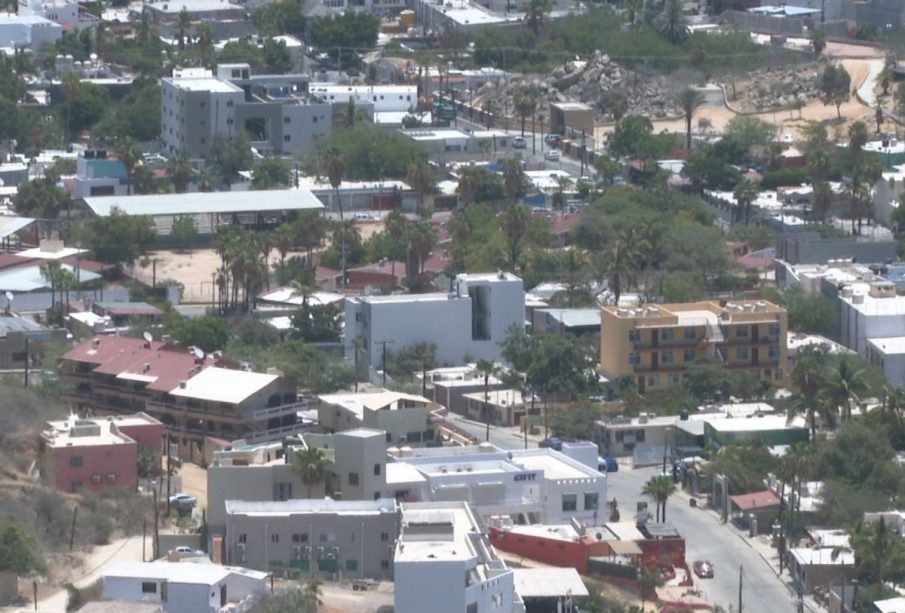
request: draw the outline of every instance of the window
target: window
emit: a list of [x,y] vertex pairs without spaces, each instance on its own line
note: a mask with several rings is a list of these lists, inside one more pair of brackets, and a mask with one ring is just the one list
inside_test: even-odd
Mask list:
[[630,352],[628,358],[629,364],[633,366],[639,365],[641,361],[640,354],[636,352]]
[[284,124],[290,124],[291,122],[291,117],[286,116],[283,119]]
[[674,329],[666,328],[661,331],[661,340],[665,342],[666,341],[673,341],[675,337],[675,333]]
[[291,135],[287,135],[289,134],[283,136],[283,140],[284,142],[288,142],[291,141]]
[[272,533],[270,536],[270,542],[273,543],[279,543],[279,533]]
[[748,326],[738,326],[736,329],[736,338],[747,338],[749,335],[749,331]]
[[683,336],[685,340],[692,340],[696,338],[696,329],[693,327],[685,327],[683,331]]
[[492,607],[497,608],[502,607],[503,603],[503,596],[501,592],[497,592],[492,595]]
[[641,339],[641,334],[640,330],[634,329],[629,331],[629,342],[639,342]]
[[375,476],[380,476],[381,474],[381,466],[378,462],[377,464],[374,464],[374,469],[373,467],[374,475]]
[[673,373],[669,375],[668,380],[670,386],[675,386],[679,385],[680,381],[680,378],[678,374],[674,373]]
[[81,480],[71,481],[71,486],[70,488],[72,493],[76,493],[80,491],[83,487],[83,483]]
[[232,108],[233,106],[233,102],[232,100],[228,100],[226,104],[227,108]]
[[227,118],[227,125],[233,125],[233,119],[231,118]]
[[143,594],[157,594],[157,583],[152,581],[148,582],[141,582],[141,590]]
[[577,511],[577,494],[562,494],[562,512]]
[[80,456],[71,456],[69,460],[70,467],[76,468],[77,467],[81,467],[83,464],[83,458]]
[[294,533],[292,536],[292,544],[307,543],[308,541],[308,533]]
[[107,481],[111,483],[115,483],[116,481],[116,474],[114,473],[108,473],[106,479],[107,477]]
[[380,538],[381,538],[381,542],[388,542],[389,538],[389,534],[385,532],[382,532]]
[[381,560],[380,567],[381,565],[381,569],[386,570],[389,568],[389,561],[387,560]]
[[781,368],[777,368],[775,372],[775,380],[778,381],[782,381],[784,376],[783,369]]
[[661,351],[661,362],[664,364],[672,364],[674,361],[674,355],[672,350]]
[[599,494],[595,492],[596,493],[584,493],[584,510],[597,510],[599,507]]
[[318,123],[318,118],[317,116],[313,116],[312,119],[312,123]]
[[238,535],[238,542],[243,544],[247,543],[247,534],[243,533]]
[[659,377],[654,376],[650,376],[648,377],[648,381],[647,383],[648,387],[653,388],[657,387],[659,382]]
[[326,542],[327,542],[327,534],[323,533],[319,535],[319,542],[323,543]]
[[736,356],[737,360],[742,361],[746,361],[749,359],[748,348],[744,347],[736,348]]
[[683,361],[686,363],[694,361],[696,357],[696,353],[694,349],[685,349],[683,352]]
[[358,567],[357,560],[353,559],[347,559],[346,562],[345,567],[346,571],[357,571]]
[[358,473],[357,473],[352,472],[348,473],[348,484],[351,486],[358,486],[359,484],[359,477]]
[[12,361],[17,362],[24,362],[26,359],[26,353],[24,352],[13,352],[12,355]]
[[777,345],[770,345],[768,350],[768,354],[770,359],[775,359],[779,357],[779,346]]
[[780,334],[780,327],[779,323],[770,323],[768,331],[768,335],[772,337],[778,337]]

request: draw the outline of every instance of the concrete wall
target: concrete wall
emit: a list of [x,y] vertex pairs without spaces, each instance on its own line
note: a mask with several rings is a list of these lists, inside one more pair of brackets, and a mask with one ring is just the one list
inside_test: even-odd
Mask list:
[[172,82],[166,79],[162,80],[161,105],[163,151],[167,156],[182,153],[191,158],[202,158],[206,156],[210,145],[215,135],[232,136],[238,134],[235,113],[236,107],[244,101],[245,96],[243,91],[218,92],[200,91],[188,91],[180,88]]
[[[336,464],[335,472],[338,476],[343,500],[372,500],[380,496],[386,487],[386,453],[387,443],[383,432],[364,433],[360,430],[352,433],[339,434],[334,437]],[[351,484],[349,476],[353,472],[357,478],[357,485]]]
[[[44,447],[44,479],[63,492],[74,492],[80,488],[88,491],[97,492],[107,489],[122,488],[133,490],[137,489],[137,444],[133,442],[119,444],[58,447]],[[79,465],[73,467],[73,461]]]
[[818,235],[810,233],[790,233],[777,238],[777,250],[776,257],[792,264],[825,264],[829,259],[851,258],[860,263],[876,263],[896,260],[896,242],[892,240],[861,240],[857,237],[850,237],[831,239],[823,239]]
[[587,574],[589,553],[588,548],[584,543],[517,533],[491,528],[489,535],[490,542],[495,548],[533,560],[554,566],[573,568],[580,574]]
[[420,562],[416,561],[395,562],[394,612],[399,613],[424,613],[426,607],[433,613],[461,613],[466,610],[464,580],[467,570],[466,563],[462,560],[432,560]]
[[[182,584],[148,579],[147,582],[153,582],[157,584],[155,593],[146,593],[142,591],[142,578],[105,577],[103,581],[103,600],[120,600],[128,602],[166,602],[165,607],[168,613],[200,613],[213,612],[219,609],[221,583],[225,585],[225,581],[211,586],[199,584]],[[162,600],[161,593],[163,589],[167,592],[167,601]],[[166,583],[167,587],[163,588],[162,583]],[[211,598],[209,592],[216,595]]]

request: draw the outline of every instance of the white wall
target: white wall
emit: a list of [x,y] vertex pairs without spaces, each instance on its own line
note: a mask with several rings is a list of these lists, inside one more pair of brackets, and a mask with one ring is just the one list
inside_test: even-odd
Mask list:
[[465,560],[440,561],[435,560],[427,562],[413,561],[395,562],[394,567],[395,588],[394,593],[395,613],[424,613],[428,610],[432,613],[463,613],[466,609],[465,581],[467,568]]
[[[840,323],[842,330],[841,342],[849,348],[855,351],[863,358],[867,358],[867,338],[899,336],[905,335],[905,318],[901,315],[878,315],[866,316],[857,310],[847,302],[841,299],[840,318]],[[897,297],[885,299],[890,301],[903,299]]]
[[[164,606],[167,613],[205,613],[219,610],[220,594],[220,584],[210,586],[199,584],[183,584],[168,582],[167,589],[167,600]],[[162,582],[155,579],[150,579],[114,577],[104,577],[103,598],[107,600],[120,600],[130,602],[161,602]],[[158,584],[156,594],[142,593],[142,583],[146,581],[153,581]],[[211,598],[210,593],[216,595]]]

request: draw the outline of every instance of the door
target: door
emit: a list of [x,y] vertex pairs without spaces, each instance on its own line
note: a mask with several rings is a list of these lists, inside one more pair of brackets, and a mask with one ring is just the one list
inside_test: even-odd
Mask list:
[[757,325],[752,325],[751,328],[751,334],[752,342],[754,343],[758,343],[759,341],[759,326]]
[[753,347],[751,352],[752,364],[754,365],[758,365],[759,363],[759,350],[757,347]]

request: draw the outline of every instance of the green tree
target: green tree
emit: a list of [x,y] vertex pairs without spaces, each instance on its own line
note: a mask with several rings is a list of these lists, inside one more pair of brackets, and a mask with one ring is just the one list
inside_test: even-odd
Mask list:
[[425,221],[418,221],[407,225],[405,240],[412,255],[414,255],[418,263],[418,274],[423,273],[424,264],[437,244],[437,235],[436,231],[432,225]]
[[750,212],[754,202],[759,192],[758,185],[749,179],[743,178],[735,187],[733,193],[736,203],[736,209],[737,213],[732,216],[744,219],[746,226],[750,221]]
[[42,178],[29,181],[19,186],[17,193],[13,198],[13,205],[17,213],[21,215],[49,219],[55,218],[64,210],[68,210],[70,205],[70,198],[68,193],[60,188],[49,178]]
[[249,169],[252,165],[252,156],[248,141],[243,137],[226,137],[218,134],[213,138],[208,151],[207,162],[213,169],[222,184],[227,184],[235,178],[239,171]]
[[426,160],[420,158],[411,162],[407,170],[407,180],[409,185],[417,196],[417,213],[420,217],[424,212],[424,199],[425,195],[433,186],[435,181],[433,170]]
[[692,119],[697,109],[705,103],[705,99],[701,91],[695,88],[689,87],[681,91],[678,98],[679,103],[683,110],[685,116],[686,126],[686,148],[690,153],[692,144]]
[[257,8],[252,15],[253,21],[260,34],[268,36],[275,36],[287,34],[298,37],[303,37],[306,29],[306,21],[300,5],[292,0],[280,0]]
[[146,216],[130,216],[114,206],[108,217],[96,217],[86,220],[77,232],[85,246],[89,248],[97,260],[116,265],[131,265],[158,236],[151,218]]
[[252,183],[252,189],[259,190],[265,190],[288,187],[292,181],[291,171],[288,164],[280,158],[273,156],[268,156],[259,162],[255,168]]
[[389,178],[404,179],[410,166],[413,161],[423,158],[423,154],[416,144],[402,135],[393,133],[365,122],[357,122],[353,127],[334,129],[328,146],[338,150],[345,161],[347,179],[362,181],[377,181]]
[[809,421],[812,443],[816,438],[816,416],[826,404],[821,403],[820,393],[829,374],[825,366],[827,351],[821,346],[809,345],[800,349],[796,355],[793,367],[790,374],[792,386],[796,394],[795,398],[796,404],[806,412]]
[[264,39],[262,50],[262,55],[263,61],[268,72],[275,74],[281,74],[289,72],[292,67],[292,59],[285,42],[271,38]]
[[841,121],[841,112],[840,108],[843,103],[849,100],[851,93],[851,79],[849,74],[841,64],[836,65],[832,64],[828,64],[825,68],[821,78],[820,86],[821,98],[825,105],[834,104],[837,111],[837,118]]
[[684,15],[683,10],[683,3],[679,0],[666,0],[664,10],[658,18],[656,24],[657,33],[672,44],[678,44],[683,42],[688,39],[690,32],[687,20]]
[[370,13],[353,11],[349,11],[339,15],[334,15],[327,17],[318,17],[312,20],[309,33],[311,45],[337,55],[335,59],[343,65],[354,60],[356,51],[369,50],[376,46],[379,22],[378,18]]
[[230,336],[230,328],[226,321],[220,318],[208,316],[178,320],[168,327],[171,334],[180,344],[186,347],[195,346],[208,353],[226,348]]
[[330,473],[330,464],[320,449],[316,448],[305,448],[305,449],[297,451],[293,457],[293,469],[298,475],[307,488],[307,498],[312,498],[313,487],[325,481]]
[[530,219],[530,211],[527,206],[513,203],[501,217],[500,222],[507,248],[509,262],[512,270],[516,271],[523,267],[521,262]]
[[184,6],[177,17],[176,26],[176,39],[177,37],[179,51],[185,51],[185,45],[189,30],[191,27],[191,19],[187,10]]
[[34,542],[22,526],[14,523],[6,523],[0,530],[0,571],[10,571],[19,575],[23,575],[38,567]]
[[666,505],[669,497],[676,492],[677,486],[671,477],[664,475],[659,475],[651,478],[646,482],[642,490],[642,494],[651,498],[656,502],[656,521],[661,522],[666,522]]
[[595,169],[602,180],[604,187],[613,186],[616,177],[621,175],[623,168],[621,163],[607,155],[599,155],[595,161]]
[[187,158],[182,154],[168,161],[167,170],[169,177],[173,184],[176,193],[183,193],[187,191],[190,182],[193,176],[194,172]]
[[[333,188],[339,215],[340,224],[344,222],[342,202],[339,191],[345,172],[345,162],[344,158],[339,150],[335,148],[328,148],[323,155],[323,167],[330,183]],[[340,255],[342,279],[342,284],[345,288],[347,277],[346,263],[347,265],[346,232],[341,232],[341,240]]]
[[626,230],[613,242],[609,248],[595,257],[594,264],[600,278],[605,280],[614,298],[614,304],[618,305],[623,290],[631,287],[634,283],[641,266],[641,261],[644,256],[644,252],[651,247],[648,241],[640,238],[634,231]]
[[54,309],[56,305],[56,290],[59,274],[62,269],[61,263],[56,260],[49,260],[41,265],[40,270],[42,278],[50,284],[52,304],[50,309]]
[[504,161],[502,171],[504,187],[507,196],[513,203],[526,193],[526,178],[519,159],[511,158]]
[[246,39],[240,39],[227,42],[217,55],[217,62],[222,64],[225,63],[248,63],[254,71],[259,72],[265,70],[265,65],[264,54],[261,48]]
[[821,29],[814,29],[811,33],[811,45],[814,52],[819,57],[823,52],[826,46],[826,37],[824,31]]
[[142,160],[142,152],[137,142],[132,137],[126,137],[118,141],[115,149],[117,157],[126,168],[127,180],[127,193],[131,195],[136,168]]
[[531,29],[536,39],[539,35],[542,28],[549,18],[549,14],[553,6],[552,0],[528,0],[524,7],[525,13],[525,21]]
[[843,421],[851,419],[852,402],[857,402],[868,389],[864,371],[855,362],[849,355],[842,355],[839,360],[837,366],[829,372],[825,381],[823,391],[824,401],[829,404],[833,412],[841,410]]
[[490,378],[496,376],[499,372],[499,368],[493,361],[484,359],[479,359],[476,364],[476,368],[479,375],[483,378],[484,394],[484,402],[482,408],[483,417],[486,425],[485,437],[485,441],[489,441],[491,420],[493,416],[489,403],[489,382]]
[[525,127],[527,117],[533,115],[537,107],[537,94],[533,89],[527,88],[522,88],[519,92],[515,100],[515,108],[520,118],[521,128],[521,136],[525,137]]
[[330,343],[339,341],[342,327],[341,321],[338,313],[332,305],[310,305],[304,300],[302,306],[291,317],[291,324],[298,338],[311,343]]
[[197,237],[198,233],[196,225],[193,217],[188,215],[177,217],[173,222],[171,229],[172,237],[179,249],[186,250],[193,244]]

